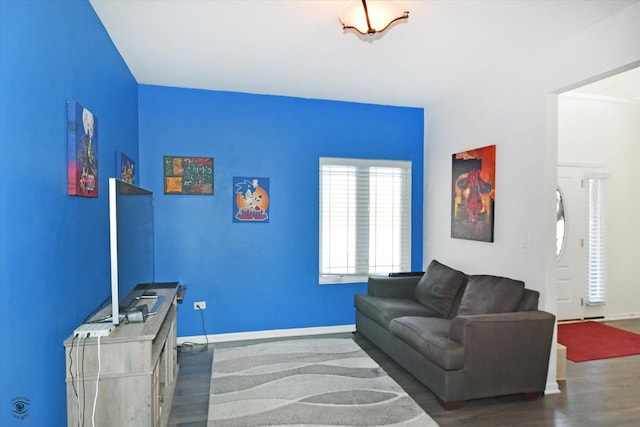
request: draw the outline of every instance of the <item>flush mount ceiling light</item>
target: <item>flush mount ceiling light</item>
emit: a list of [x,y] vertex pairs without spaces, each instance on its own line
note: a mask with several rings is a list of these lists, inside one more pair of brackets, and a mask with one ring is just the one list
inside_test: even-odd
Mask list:
[[377,1],[355,0],[347,4],[340,13],[339,18],[344,30],[354,30],[363,35],[372,35],[382,32],[395,22],[402,20],[407,20],[409,15],[409,11],[404,11],[398,1]]

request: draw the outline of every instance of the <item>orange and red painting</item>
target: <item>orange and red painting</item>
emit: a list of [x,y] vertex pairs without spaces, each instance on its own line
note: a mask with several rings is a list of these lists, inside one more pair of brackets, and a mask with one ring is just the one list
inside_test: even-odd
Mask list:
[[452,212],[451,237],[490,242],[494,242],[494,215],[495,193],[495,165],[496,145],[489,146],[453,154],[452,159]]

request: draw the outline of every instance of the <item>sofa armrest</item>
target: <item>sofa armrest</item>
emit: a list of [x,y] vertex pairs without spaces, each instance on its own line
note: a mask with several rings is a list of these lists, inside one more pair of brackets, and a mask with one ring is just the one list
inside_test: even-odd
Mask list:
[[463,345],[465,354],[464,368],[466,381],[465,390],[466,399],[519,393],[544,392],[555,323],[555,316],[542,310],[529,311],[483,315],[459,316],[453,319],[449,329],[450,339]]
[[368,295],[378,297],[399,298],[417,300],[415,293],[415,291],[417,284],[421,278],[421,276],[397,276],[393,277],[381,276],[370,276],[368,280]]
[[552,334],[555,321],[555,316],[549,313],[538,310],[527,311],[478,315],[462,315],[454,318],[450,326],[450,339],[464,345],[468,339],[473,339],[475,334],[481,333],[487,336],[492,336],[498,334],[497,337],[503,339],[509,339],[503,334],[508,333],[516,336],[528,328],[537,328],[544,325],[551,330],[545,332]]

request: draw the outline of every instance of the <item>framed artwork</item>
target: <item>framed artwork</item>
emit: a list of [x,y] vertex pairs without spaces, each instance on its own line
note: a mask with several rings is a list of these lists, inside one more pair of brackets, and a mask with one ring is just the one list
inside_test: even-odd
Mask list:
[[98,122],[96,117],[87,109],[75,101],[67,101],[68,135],[67,140],[68,150],[67,169],[68,179],[68,195],[98,198],[98,160],[97,156],[98,150]]
[[495,193],[495,163],[496,145],[489,146],[453,154],[452,159],[452,208],[451,237],[465,239],[489,242],[494,242],[494,215]]
[[193,157],[171,156],[163,156],[164,183],[164,194],[185,195],[214,195],[214,159],[210,157]]
[[242,222],[256,222],[269,223],[269,178],[259,177],[233,177],[233,222],[241,223]]
[[123,181],[131,184],[135,184],[135,162],[123,153],[121,152],[116,152],[116,172],[115,176],[119,179]]

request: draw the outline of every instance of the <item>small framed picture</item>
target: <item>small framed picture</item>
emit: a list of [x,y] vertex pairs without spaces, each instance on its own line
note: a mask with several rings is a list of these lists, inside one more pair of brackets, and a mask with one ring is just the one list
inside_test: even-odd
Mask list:
[[239,223],[256,222],[269,223],[269,178],[251,177],[233,177],[233,222]]
[[121,152],[116,152],[116,172],[115,177],[123,181],[131,184],[135,184],[135,162],[123,153]]
[[164,194],[173,195],[214,195],[214,159],[209,157],[163,156],[164,183]]

